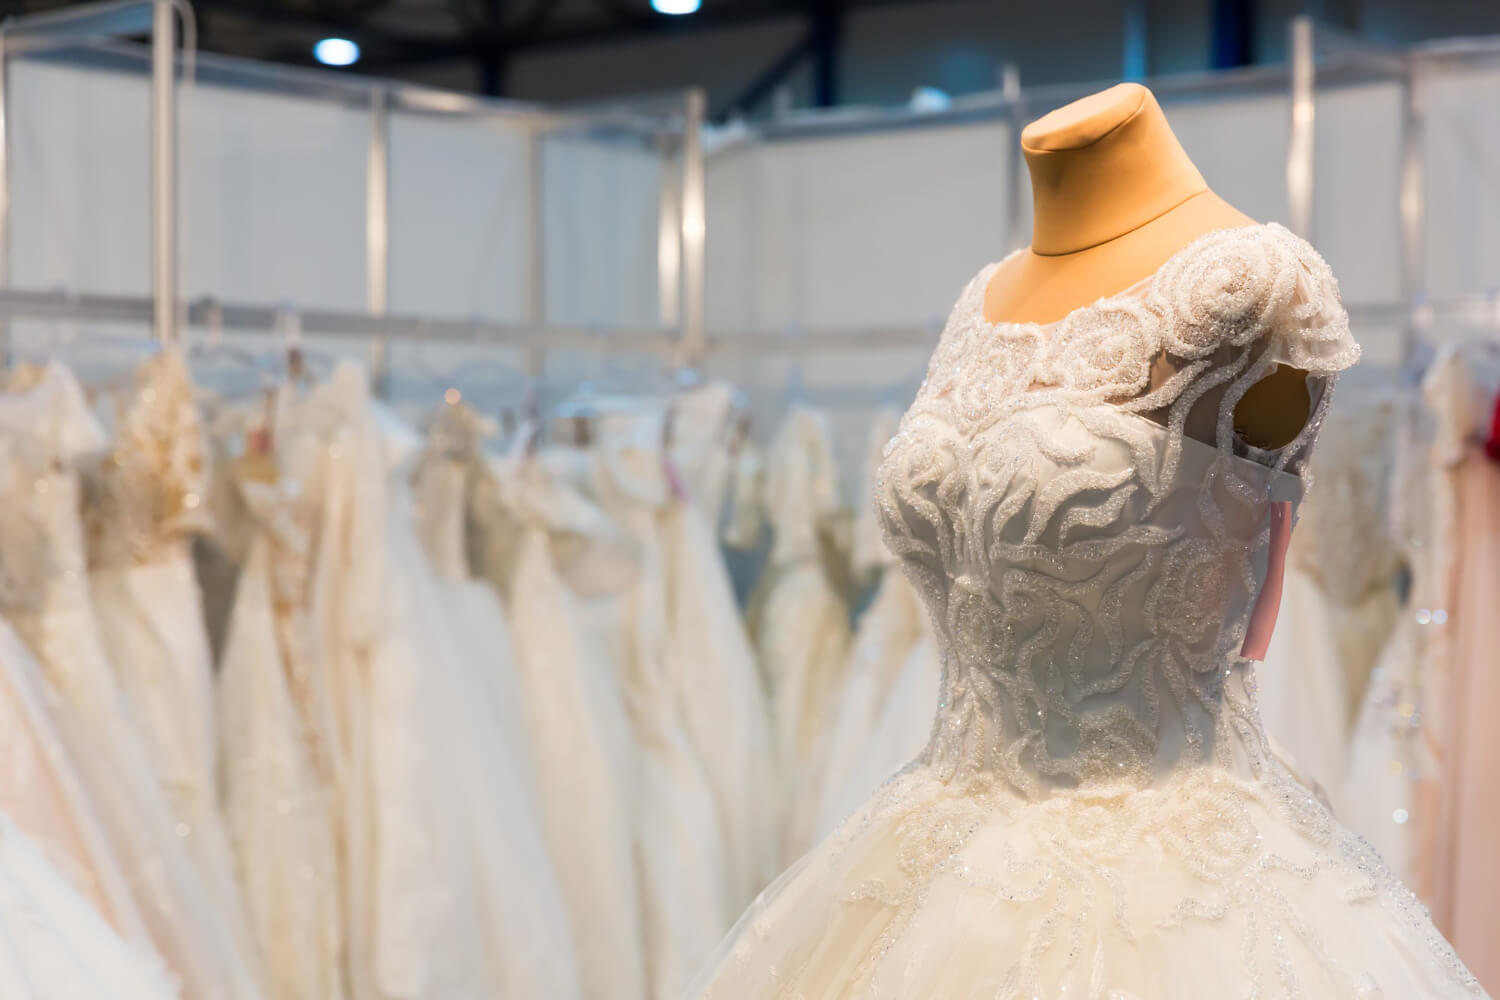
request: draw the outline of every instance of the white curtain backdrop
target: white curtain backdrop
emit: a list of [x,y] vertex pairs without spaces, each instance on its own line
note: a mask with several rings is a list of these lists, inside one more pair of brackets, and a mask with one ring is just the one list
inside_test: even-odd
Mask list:
[[[367,113],[336,103],[196,85],[182,104],[180,139],[182,288],[186,296],[212,295],[221,300],[356,310],[365,308]],[[22,58],[10,66],[15,287],[142,295],[149,289],[148,84],[143,76]],[[391,120],[391,309],[400,312],[462,318],[525,319],[530,281],[528,154],[524,135],[496,120],[397,114]],[[544,143],[543,205],[547,316],[555,322],[639,326],[657,323],[656,241],[660,160],[642,145],[554,136]]]
[[[1005,249],[1009,128],[990,123],[739,144],[711,156],[708,166],[707,310],[710,330],[810,330],[940,322],[964,281]],[[335,103],[199,86],[185,103],[182,132],[183,286],[186,295],[348,309],[363,308],[366,114]],[[11,65],[15,286],[142,294],[148,289],[147,97],[144,77],[21,58]],[[392,308],[400,312],[523,320],[530,278],[528,147],[523,136],[498,120],[395,114],[392,120]],[[544,292],[549,320],[607,328],[657,323],[656,245],[662,162],[645,146],[581,136],[554,136],[543,147]],[[1396,204],[1401,91],[1392,83],[1322,90],[1317,107],[1315,242],[1337,270],[1348,302],[1390,302],[1400,296]],[[1500,73],[1499,69],[1446,71],[1426,82],[1427,280],[1433,296],[1490,291],[1500,279]],[[1167,101],[1171,123],[1213,187],[1255,218],[1284,220],[1288,100],[1273,95]],[[908,377],[917,364],[893,357],[806,359],[804,384],[883,384]],[[1395,359],[1394,331],[1361,331],[1372,359]],[[784,382],[786,361],[739,367]]]

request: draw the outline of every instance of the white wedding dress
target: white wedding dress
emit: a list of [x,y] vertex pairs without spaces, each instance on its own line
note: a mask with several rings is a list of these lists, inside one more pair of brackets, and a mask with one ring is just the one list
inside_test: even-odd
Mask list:
[[303,463],[302,489],[322,498],[322,517],[309,592],[314,624],[324,653],[343,780],[337,788],[349,988],[353,1000],[516,1000],[544,996],[570,1000],[580,996],[575,945],[559,885],[520,768],[512,758],[493,712],[492,687],[480,662],[484,650],[462,648],[418,536],[414,506],[407,482],[419,437],[377,410],[360,367],[341,363],[329,380],[298,401],[296,422],[322,433],[316,469]]
[[148,359],[138,369],[115,417],[110,448],[100,461],[84,466],[83,507],[90,567],[89,583],[101,635],[176,821],[176,831],[196,863],[198,875],[247,956],[254,953],[219,801],[218,746],[213,665],[191,553],[191,536],[208,529],[207,492],[211,478],[206,444],[186,365],[176,352],[165,352]]
[[591,1000],[644,1000],[648,996],[640,898],[635,856],[635,797],[639,782],[628,718],[606,659],[588,642],[571,593],[555,568],[548,536],[554,533],[588,538],[595,511],[564,489],[554,487],[532,461],[487,463],[466,445],[463,451],[473,483],[470,500],[484,569],[505,596],[513,643],[519,737],[533,770],[539,814],[580,948],[578,956],[583,995]]
[[[57,699],[37,661],[8,623],[0,620],[0,810],[23,832],[78,894],[121,935],[134,944],[149,948],[149,939],[120,862],[87,795],[87,791],[51,716]],[[46,587],[40,525],[21,514],[25,507],[15,504],[0,525],[0,610],[10,613],[36,604]],[[36,470],[16,465],[8,442],[0,437],[0,497],[11,499],[19,482],[29,484]]]
[[463,405],[444,406],[432,423],[412,480],[417,527],[459,649],[472,652],[488,692],[492,714],[534,806],[539,800],[539,777],[526,729],[526,707],[509,620],[496,589],[471,571],[470,500],[476,477],[484,471],[478,450],[484,430],[477,414]]
[[597,443],[585,457],[591,465],[593,490],[602,508],[625,533],[637,552],[639,572],[633,582],[617,595],[598,595],[580,606],[588,631],[614,664],[630,717],[641,764],[637,845],[644,934],[651,996],[656,1000],[678,998],[734,919],[729,842],[709,771],[695,751],[674,680],[671,598],[662,518],[672,498],[663,467],[660,424],[648,414],[623,412],[600,418]]
[[[1411,576],[1408,598],[1379,654],[1355,718],[1349,742],[1345,776],[1332,791],[1339,818],[1375,848],[1385,863],[1408,884],[1418,886],[1418,830],[1422,825],[1421,784],[1439,774],[1426,729],[1440,724],[1426,676],[1431,665],[1428,653],[1445,638],[1453,575],[1448,551],[1452,542],[1451,520],[1436,515],[1451,512],[1451,484],[1447,469],[1451,448],[1434,448],[1432,422],[1420,419],[1424,411],[1413,399],[1411,408],[1395,426],[1389,502],[1390,531],[1406,550]],[[1437,398],[1448,398],[1454,389],[1440,363],[1426,376]],[[1443,612],[1434,625],[1433,610]]]
[[734,475],[736,427],[731,419],[735,412],[735,390],[729,383],[711,382],[679,394],[672,400],[670,454],[679,472],[689,500],[700,512],[712,531],[716,533],[722,521]]
[[785,855],[793,858],[808,846],[810,803],[819,792],[818,747],[844,679],[851,637],[847,602],[830,581],[824,562],[823,530],[839,506],[831,433],[826,415],[804,407],[793,407],[766,453],[760,500],[771,528],[771,548],[762,581],[758,584],[752,615],[752,633],[763,673],[769,678],[775,748],[784,786],[788,791],[787,818],[783,834]]
[[158,952],[181,981],[186,998],[258,998],[259,988],[251,956],[245,953],[234,916],[225,912],[189,857],[130,704],[122,692],[96,617],[87,573],[77,463],[106,445],[102,430],[88,409],[80,385],[64,367],[53,365],[14,372],[13,391],[0,396],[0,437],[9,438],[16,455],[29,455],[30,479],[6,500],[7,515],[33,524],[46,577],[29,607],[13,609],[10,621],[36,657],[57,699],[52,707],[58,731],[129,884],[130,895]]
[[[233,600],[220,663],[220,733],[225,809],[252,931],[258,945],[269,994],[277,1000],[341,1000],[347,996],[344,969],[344,926],[335,813],[332,732],[321,654],[305,600],[319,513],[318,498],[302,489],[293,446],[275,456],[251,453],[237,460],[231,474],[243,500],[243,513],[253,521]],[[317,462],[318,450],[301,450],[304,460]]]
[[250,549],[226,648],[223,682],[229,809],[252,913],[278,996],[303,1000],[464,1000],[578,996],[576,953],[556,880],[522,779],[495,718],[491,684],[458,641],[422,547],[402,460],[420,438],[382,423],[358,366],[341,365],[327,382],[302,393],[284,392],[276,415],[274,465],[246,494],[262,508],[267,535]]
[[0,813],[0,995],[9,1000],[169,1000],[178,996],[177,983],[154,955],[131,947],[86,903],[52,867],[39,849],[5,816]]
[[[928,631],[926,611],[913,585],[898,568],[883,538],[873,504],[867,503],[856,513],[851,561],[856,576],[878,575],[874,596],[860,617],[850,650],[844,683],[834,700],[830,726],[826,727],[816,752],[813,779],[806,784],[806,795],[791,823],[795,839],[807,846],[832,832],[889,774],[919,751],[924,741],[898,747],[894,766],[871,765],[872,757],[888,765],[891,754],[879,741],[891,693],[903,676],[907,660]],[[885,445],[896,431],[901,414],[893,410],[882,410],[869,425],[862,496],[872,497]],[[931,708],[919,699],[911,712],[924,712],[930,730]],[[865,780],[874,769],[874,781]]]
[[[1336,374],[1359,357],[1331,273],[1312,247],[1275,224],[1209,233],[1176,254],[1149,279],[1046,326],[987,322],[982,314],[988,267],[966,287],[884,464],[879,500],[888,538],[928,604],[945,655],[936,726],[926,751],[840,829],[784,875],[742,919],[693,993],[713,998],[982,997],[1200,998],[1204,996],[1451,997],[1483,994],[1414,898],[1270,753],[1255,709],[1253,664],[1238,655],[1265,576],[1273,503],[1299,499],[1299,476]],[[1275,453],[1249,449],[1233,433],[1234,406],[1278,362],[1309,371],[1319,410],[1297,439]],[[1191,417],[1205,417],[1207,444],[1183,433]]]
[[[1312,464],[1317,484],[1301,512],[1290,546],[1280,618],[1265,660],[1257,670],[1259,707],[1264,728],[1304,774],[1332,793],[1343,782],[1349,763],[1351,721],[1364,694],[1375,659],[1395,623],[1397,610],[1395,576],[1400,561],[1388,536],[1384,494],[1393,421],[1386,390],[1352,391],[1340,386],[1340,411],[1327,417],[1319,437],[1318,453]],[[1339,807],[1339,818],[1362,836],[1366,832]]]
[[773,754],[767,701],[753,648],[746,633],[721,551],[700,508],[685,497],[672,497],[661,511],[660,526],[667,591],[666,671],[688,736],[713,789],[724,834],[727,896],[734,913],[750,901],[780,870],[781,857],[777,849],[779,787]]

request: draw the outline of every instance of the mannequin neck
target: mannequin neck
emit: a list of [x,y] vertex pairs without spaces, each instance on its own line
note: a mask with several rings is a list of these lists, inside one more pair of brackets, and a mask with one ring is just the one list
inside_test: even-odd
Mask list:
[[1023,130],[1021,140],[1032,183],[1034,216],[1031,252],[1044,256],[1071,254],[1116,239],[1142,226],[1208,189],[1205,181],[1178,142],[1151,91],[1136,84],[1122,84],[1049,113]]

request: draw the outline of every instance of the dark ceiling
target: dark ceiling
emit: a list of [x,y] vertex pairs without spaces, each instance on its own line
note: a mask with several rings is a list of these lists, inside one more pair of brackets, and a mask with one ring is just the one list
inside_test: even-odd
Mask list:
[[[297,65],[316,65],[311,49],[317,40],[330,36],[347,37],[359,43],[363,56],[351,71],[391,77],[423,76],[429,67],[467,64],[477,91],[505,95],[508,65],[522,54],[653,37],[682,36],[769,21],[806,23],[799,42],[780,61],[832,61],[842,14],[855,7],[881,6],[894,0],[706,0],[700,12],[681,18],[653,12],[647,0],[193,0],[203,51]],[[68,1],[0,2],[4,14],[18,14],[70,5]]]

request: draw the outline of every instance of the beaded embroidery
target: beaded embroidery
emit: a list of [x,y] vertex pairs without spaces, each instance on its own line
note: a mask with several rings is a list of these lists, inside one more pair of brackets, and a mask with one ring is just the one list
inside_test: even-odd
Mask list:
[[[1102,780],[1148,785],[1182,762],[1207,761],[1215,744],[1225,672],[1239,668],[1236,650],[1263,568],[1267,503],[1274,490],[1302,492],[1289,471],[1301,472],[1336,373],[1359,358],[1332,274],[1313,248],[1278,225],[1210,233],[1177,254],[1145,283],[1075,311],[1054,325],[989,323],[982,316],[982,293],[997,265],[984,269],[962,293],[917,397],[887,449],[876,493],[887,538],[923,594],[946,649],[941,709],[925,759],[947,774],[995,773],[1026,797]],[[1314,418],[1295,440],[1260,464],[1245,460],[1233,429],[1234,406],[1277,363],[1293,364],[1323,384]],[[1202,443],[1185,434],[1191,410],[1202,400],[1217,407],[1215,441]],[[1165,358],[1174,372],[1153,389],[1152,372]]]
[[[1359,358],[1331,273],[1310,246],[1277,225],[1214,232],[1185,248],[1146,282],[1047,325],[986,323],[981,312],[988,267],[962,293],[914,404],[887,448],[874,493],[887,542],[927,604],[944,656],[937,715],[928,749],[752,907],[701,982],[705,999],[926,996],[1057,997],[1127,1000],[1169,996],[1451,996],[1483,993],[1412,894],[1275,759],[1259,723],[1252,666],[1238,656],[1246,619],[1264,577],[1270,501],[1298,499],[1334,376]],[[1247,448],[1233,433],[1235,404],[1278,363],[1306,370],[1316,399],[1312,418],[1293,442],[1273,453]]]

